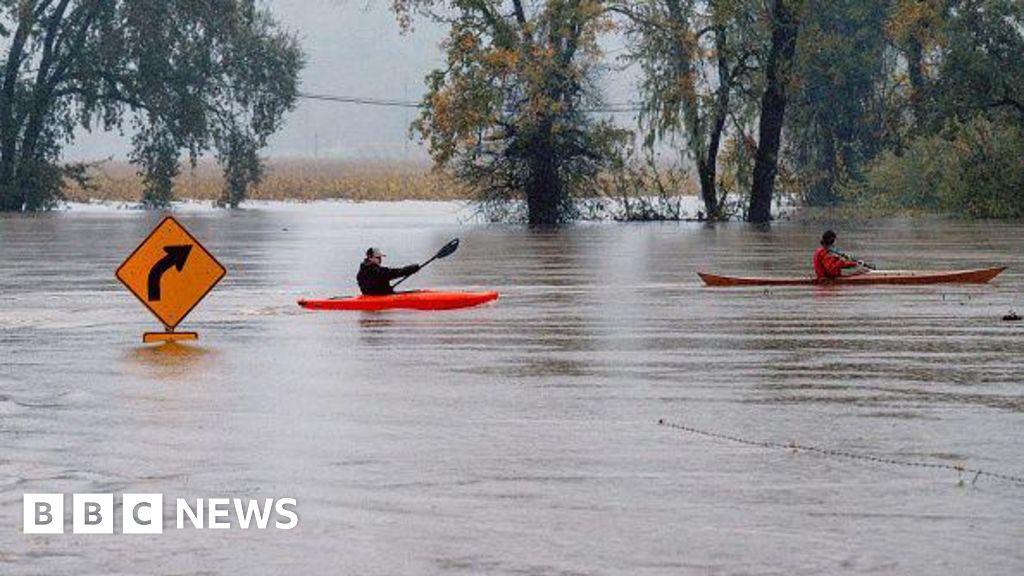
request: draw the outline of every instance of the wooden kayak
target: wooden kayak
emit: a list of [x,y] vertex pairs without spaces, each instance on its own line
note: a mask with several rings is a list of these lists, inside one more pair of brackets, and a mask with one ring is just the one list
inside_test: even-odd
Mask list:
[[403,292],[384,296],[360,296],[313,300],[299,300],[298,303],[301,307],[312,310],[380,311],[395,309],[428,310],[445,310],[471,307],[498,299],[498,292],[441,292],[424,290],[420,291]]
[[777,277],[773,278],[741,277],[724,276],[700,272],[698,274],[707,286],[723,287],[730,286],[770,286],[803,285],[918,285],[949,283],[966,283],[979,284],[988,282],[1005,270],[1005,266],[991,268],[949,271],[870,271],[866,273],[841,277],[833,279],[801,278],[794,277],[786,278]]

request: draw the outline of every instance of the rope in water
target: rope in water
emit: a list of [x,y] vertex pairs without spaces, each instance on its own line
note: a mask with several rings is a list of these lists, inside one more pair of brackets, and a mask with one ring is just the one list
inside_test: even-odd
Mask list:
[[963,474],[974,474],[971,484],[975,484],[980,476],[984,476],[1017,484],[1024,485],[1024,477],[986,471],[957,464],[949,464],[908,461],[856,453],[847,451],[800,444],[794,441],[785,444],[776,442],[752,440],[731,435],[703,430],[682,424],[670,422],[659,418],[658,425],[706,437],[718,439],[751,446],[773,449],[783,449],[795,451],[803,450],[825,456],[872,462],[882,464],[909,467],[949,470],[958,473],[959,483],[963,483]]

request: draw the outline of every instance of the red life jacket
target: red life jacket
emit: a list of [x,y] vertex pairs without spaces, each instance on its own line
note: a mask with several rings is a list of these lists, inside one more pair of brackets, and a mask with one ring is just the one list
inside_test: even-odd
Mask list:
[[812,262],[816,277],[820,279],[832,279],[840,276],[843,268],[857,267],[857,262],[844,259],[828,250],[825,246],[819,246],[814,253]]

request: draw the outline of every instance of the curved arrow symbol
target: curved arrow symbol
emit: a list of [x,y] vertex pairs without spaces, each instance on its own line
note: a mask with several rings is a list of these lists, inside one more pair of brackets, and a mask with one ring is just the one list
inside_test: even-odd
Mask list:
[[148,275],[148,301],[159,301],[161,298],[161,291],[160,282],[162,275],[172,267],[181,273],[193,245],[173,245],[164,247],[166,255],[153,266]]

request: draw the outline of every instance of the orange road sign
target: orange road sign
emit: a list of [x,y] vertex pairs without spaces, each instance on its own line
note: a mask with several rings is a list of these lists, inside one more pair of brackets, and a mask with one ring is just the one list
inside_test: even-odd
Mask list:
[[167,216],[124,262],[116,271],[116,276],[169,330],[173,330],[222,278],[227,270],[179,223],[173,217]]

